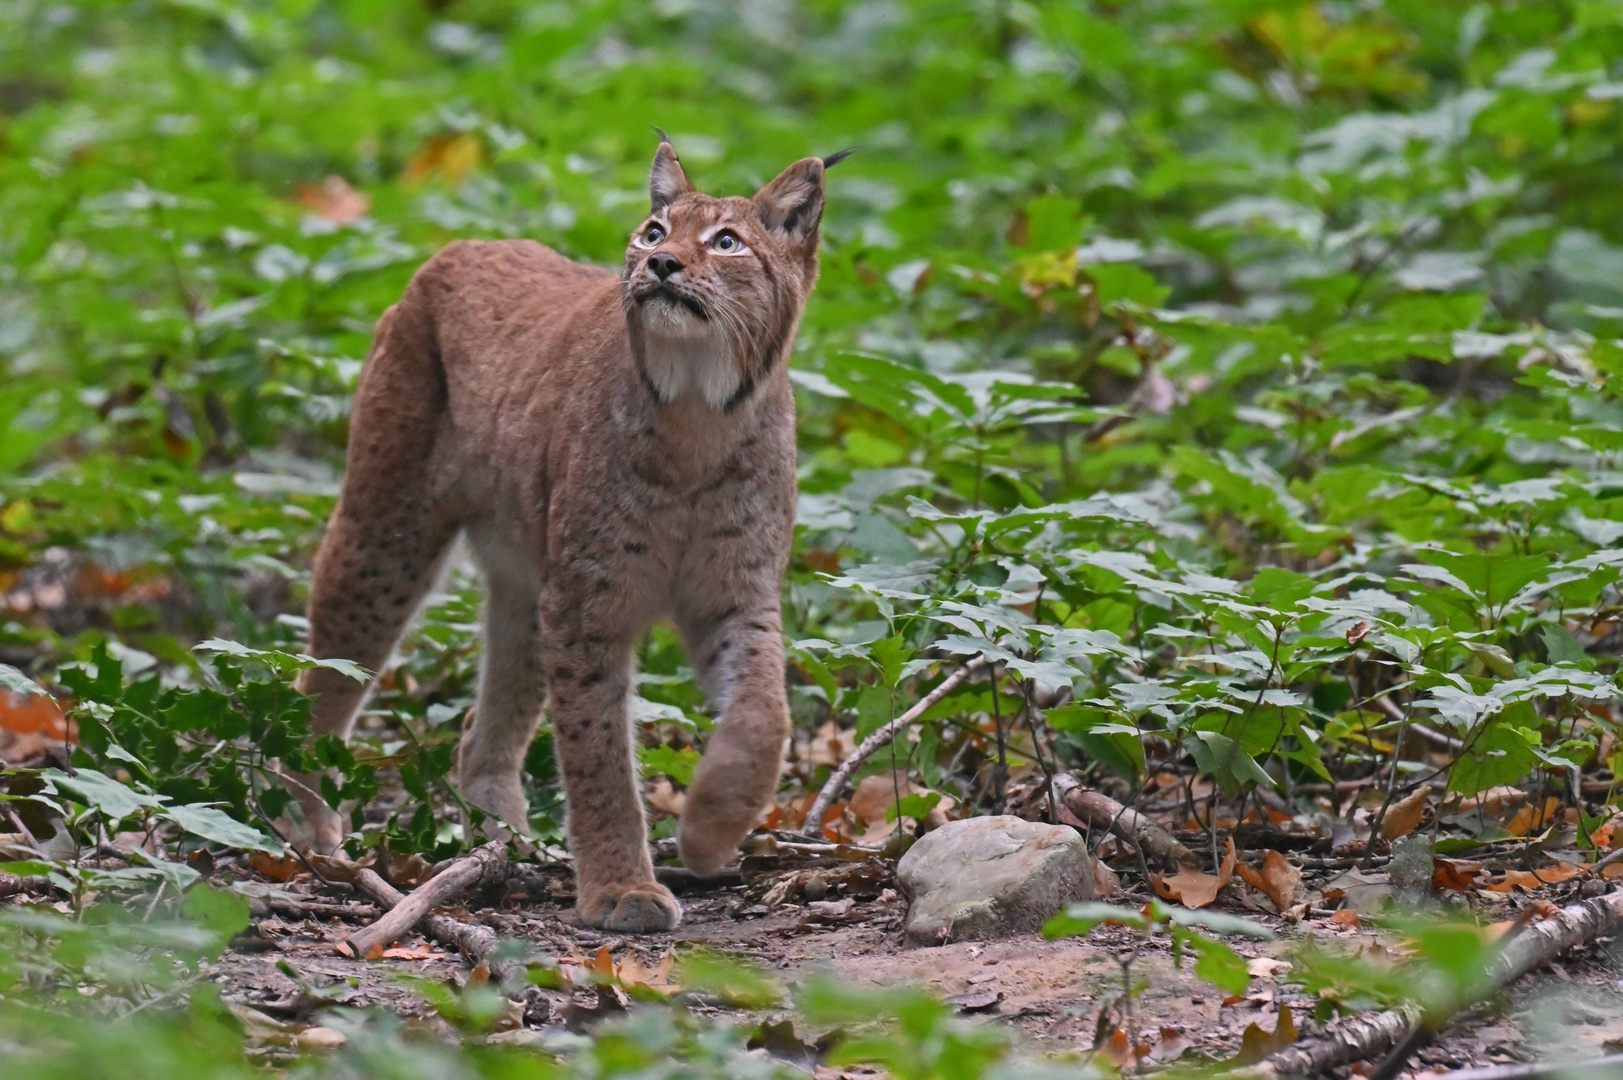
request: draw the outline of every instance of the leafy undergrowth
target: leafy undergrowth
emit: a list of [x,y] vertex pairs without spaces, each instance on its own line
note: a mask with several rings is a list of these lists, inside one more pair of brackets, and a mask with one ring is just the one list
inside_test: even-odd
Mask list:
[[[1208,864],[1173,872],[1094,830],[1101,854],[1130,888],[1193,907],[1236,905],[1318,927],[1354,924],[1370,895],[1432,896],[1483,926],[1606,886],[1623,864],[1595,865],[1623,839],[1617,788],[1623,420],[1623,190],[1614,177],[1623,116],[1623,15],[1606,2],[1178,0],[1046,4],[361,2],[19,3],[0,6],[0,753],[11,933],[55,943],[55,959],[9,967],[5,1020],[37,1034],[39,1075],[249,1068],[225,1013],[179,974],[141,975],[120,1001],[140,1015],[84,1043],[61,1000],[96,996],[135,969],[71,945],[113,909],[150,924],[205,912],[223,866],[283,879],[305,870],[281,856],[277,762],[329,770],[331,802],[353,808],[350,856],[437,862],[479,839],[451,781],[456,741],[476,685],[479,583],[460,558],[386,672],[351,745],[303,742],[309,704],[294,693],[309,559],[336,492],[349,402],[373,323],[424,257],[453,237],[535,237],[572,256],[613,264],[639,214],[655,123],[668,130],[703,188],[747,192],[796,155],[862,147],[831,173],[821,278],[796,346],[801,502],[785,602],[796,732],[770,828],[798,828],[821,783],[855,745],[975,656],[990,662],[865,763],[814,831],[875,850],[948,818],[1003,811],[1058,816],[1033,795],[1062,771],[1159,821]],[[639,715],[655,840],[670,836],[711,718],[671,631],[657,627],[640,647]],[[676,1047],[725,1075],[740,1038],[653,1012],[558,1068],[625,1072]],[[331,1071],[430,1068],[411,1037],[379,1019]],[[526,760],[534,830],[559,845],[560,795],[545,729]],[[980,1075],[976,1035],[948,1062],[884,1058],[895,1075]],[[494,1074],[555,1067],[507,1050],[432,1066]],[[176,1034],[150,1062],[124,1050],[148,1022]],[[1354,1010],[1385,995],[1354,979],[1321,999]],[[157,948],[185,968],[192,930]]]

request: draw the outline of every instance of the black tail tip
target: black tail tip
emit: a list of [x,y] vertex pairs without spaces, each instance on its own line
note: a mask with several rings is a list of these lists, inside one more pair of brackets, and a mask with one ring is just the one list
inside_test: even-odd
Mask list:
[[834,166],[848,157],[860,148],[856,146],[852,146],[837,152],[821,159],[823,165],[825,170]]

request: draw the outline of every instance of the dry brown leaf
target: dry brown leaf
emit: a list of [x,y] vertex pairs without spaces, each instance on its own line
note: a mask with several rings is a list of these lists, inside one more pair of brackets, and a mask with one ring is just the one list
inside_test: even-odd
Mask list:
[[1293,865],[1278,851],[1270,850],[1265,853],[1264,864],[1260,872],[1242,863],[1236,863],[1236,871],[1245,882],[1265,894],[1275,905],[1278,910],[1283,912],[1292,905],[1301,880],[1301,871]]
[[58,743],[62,742],[68,732],[68,725],[62,709],[53,697],[43,694],[23,694],[0,688],[0,729],[16,734],[34,734]]
[[381,958],[407,960],[424,960],[442,957],[446,954],[437,951],[425,943],[411,948],[398,946],[381,950]]
[[1167,1062],[1178,1059],[1194,1045],[1192,1041],[1184,1037],[1183,1033],[1175,1028],[1163,1025],[1160,1029],[1160,1038],[1158,1044],[1150,1050],[1149,1057],[1156,1062]]
[[1521,807],[1506,826],[1506,831],[1515,836],[1524,836],[1542,827],[1556,816],[1560,809],[1560,800],[1555,796],[1548,796],[1541,808],[1529,802]]
[[1553,902],[1543,898],[1536,898],[1530,903],[1528,908],[1537,919],[1547,919],[1560,914],[1561,908]]
[[1360,620],[1347,629],[1345,637],[1350,646],[1356,646],[1367,637],[1370,631],[1370,625],[1365,621]]
[[666,995],[679,991],[680,987],[671,981],[670,977],[674,967],[675,955],[674,950],[667,950],[653,966],[645,966],[633,955],[628,955],[617,965],[617,974],[621,984],[628,987],[641,986]]
[[1433,889],[1441,891],[1466,892],[1476,888],[1475,881],[1484,871],[1484,865],[1478,862],[1437,857],[1434,862]]
[[849,802],[849,811],[860,821],[868,825],[884,822],[888,811],[899,799],[912,793],[916,789],[907,777],[894,777],[889,774],[877,774],[865,778],[857,785]]
[[1241,1048],[1232,1060],[1238,1064],[1249,1064],[1260,1060],[1296,1042],[1298,1037],[1290,1006],[1280,1006],[1274,1032],[1267,1032],[1254,1022],[1248,1025],[1242,1035]]
[[437,174],[453,184],[460,184],[482,159],[482,145],[477,134],[471,131],[439,136],[429,140],[407,164],[405,178],[408,183],[420,183]]
[[1198,908],[1210,905],[1231,881],[1238,859],[1232,836],[1216,876],[1191,868],[1186,868],[1174,875],[1164,878],[1159,874],[1151,872],[1151,882],[1157,893],[1165,899],[1180,903],[1189,908]]
[[1605,880],[1616,880],[1623,877],[1623,863],[1614,863],[1602,868],[1601,873],[1601,877]]
[[1484,813],[1495,815],[1503,813],[1509,805],[1524,800],[1527,794],[1518,788],[1505,785],[1498,785],[1474,796],[1463,799],[1458,805],[1457,812],[1464,813],[1474,811],[1480,807]]
[[612,978],[615,974],[616,966],[607,944],[600,946],[591,959],[588,969],[594,974]]
[[370,211],[371,202],[368,196],[356,190],[341,176],[329,175],[320,184],[308,183],[300,184],[295,193],[296,201],[308,208],[317,216],[336,225],[343,225],[366,215]]
[[1248,972],[1253,978],[1272,979],[1281,973],[1290,971],[1293,966],[1291,962],[1269,957],[1257,957],[1247,961]]
[[686,793],[676,791],[671,780],[663,777],[645,784],[645,801],[650,810],[670,817],[680,818],[685,808]]
[[813,766],[836,766],[844,761],[853,751],[857,742],[854,731],[843,729],[831,719],[816,730],[808,748],[806,761]]
[[1382,836],[1389,841],[1398,839],[1410,833],[1420,825],[1424,817],[1430,795],[1430,788],[1422,786],[1414,792],[1390,806],[1382,820],[1381,827]]
[[304,870],[303,864],[291,856],[281,857],[258,851],[251,851],[247,853],[249,865],[254,872],[273,881],[285,882]]
[[1123,1070],[1134,1061],[1133,1049],[1129,1044],[1128,1035],[1120,1028],[1114,1028],[1103,1046],[1098,1048],[1098,1054],[1119,1070]]
[[1345,908],[1333,913],[1326,921],[1330,925],[1348,928],[1356,930],[1360,928],[1361,922],[1357,909]]
[[1116,894],[1120,889],[1120,880],[1116,872],[1101,859],[1095,859],[1093,865],[1094,890],[1095,898],[1103,899]]
[[338,1049],[344,1046],[347,1040],[343,1033],[333,1028],[322,1026],[312,1026],[304,1029],[297,1034],[295,1041],[300,1049],[308,1051],[329,1051]]
[[832,804],[826,812],[820,829],[825,840],[836,843],[848,842],[853,839],[846,820],[847,802],[841,801]]
[[911,795],[941,795],[925,827],[934,828],[946,823],[946,814],[956,803],[951,797],[914,783],[908,778],[885,773],[867,777],[857,785],[848,805],[850,814],[866,827],[860,836],[860,843],[871,846],[880,844],[901,826],[900,817],[887,820],[898,801]]
[[1586,867],[1559,863],[1553,866],[1534,871],[1507,870],[1501,880],[1487,886],[1488,891],[1499,893],[1512,893],[1516,887],[1533,890],[1543,885],[1558,883],[1587,873]]

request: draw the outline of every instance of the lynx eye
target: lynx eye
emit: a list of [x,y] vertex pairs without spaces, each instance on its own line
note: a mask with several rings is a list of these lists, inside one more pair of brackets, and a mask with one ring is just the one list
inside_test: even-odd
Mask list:
[[667,235],[663,227],[656,223],[648,226],[644,233],[643,239],[645,243],[652,245],[656,245],[663,241]]
[[737,235],[729,230],[724,230],[712,239],[711,245],[716,251],[726,254],[735,253],[741,250],[743,246],[742,242]]

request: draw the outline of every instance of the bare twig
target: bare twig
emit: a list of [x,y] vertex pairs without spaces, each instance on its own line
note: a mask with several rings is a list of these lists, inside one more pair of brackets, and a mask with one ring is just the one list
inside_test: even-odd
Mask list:
[[832,773],[809,809],[801,825],[803,835],[820,837],[822,824],[829,807],[853,774],[866,759],[893,740],[899,732],[914,722],[944,697],[964,682],[968,677],[986,666],[984,658],[977,656],[956,671],[901,715],[868,736]]
[[[434,909],[503,876],[507,867],[507,854],[505,841],[493,841],[476,849],[407,895],[402,896],[373,872],[363,869],[356,872],[356,884],[390,910],[383,917],[349,937],[345,943],[358,958],[369,959],[379,955],[384,947],[427,919],[430,934],[443,941],[435,926],[451,937],[449,942],[469,955],[463,940],[470,927],[454,920],[431,916]],[[494,947],[495,935],[488,928],[478,927],[491,935],[484,954]],[[482,942],[484,935],[475,935]]]

